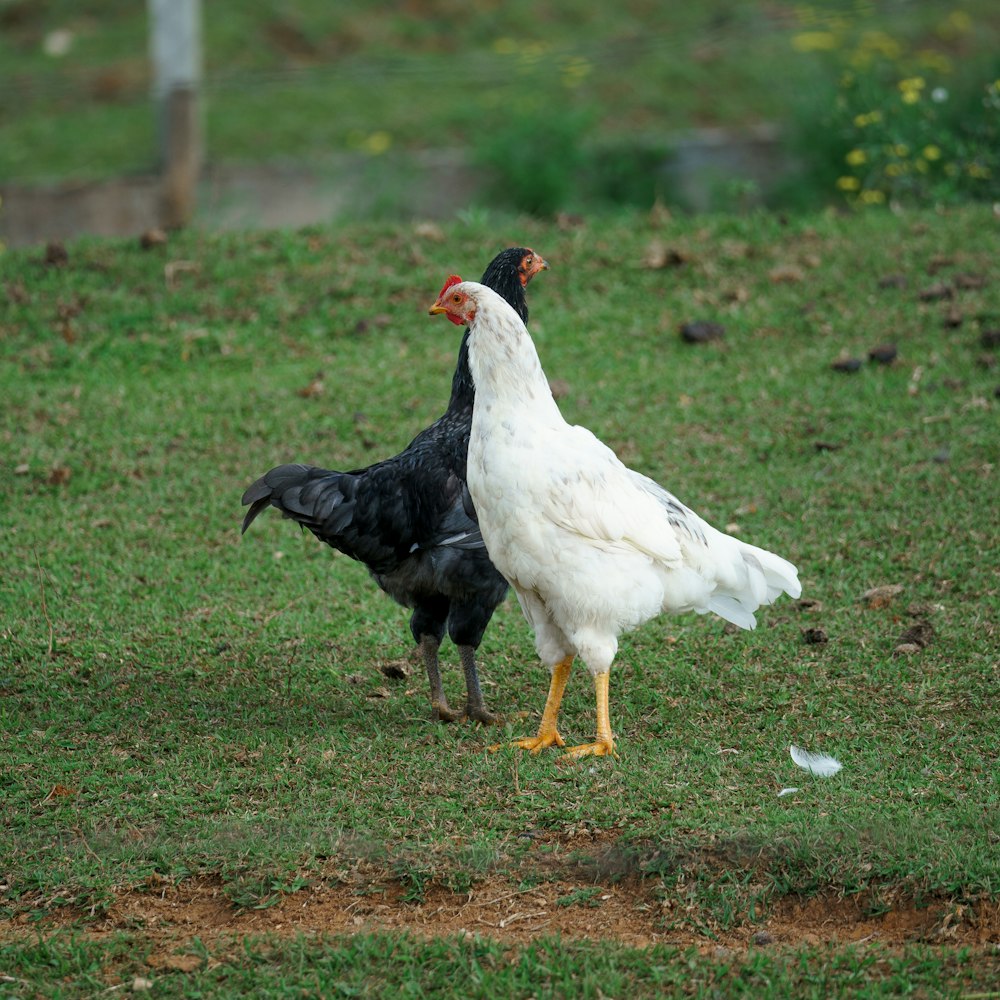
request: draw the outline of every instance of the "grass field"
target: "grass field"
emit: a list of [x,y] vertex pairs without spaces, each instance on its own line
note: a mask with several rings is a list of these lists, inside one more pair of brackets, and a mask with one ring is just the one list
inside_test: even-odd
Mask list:
[[[160,996],[255,995],[590,996],[985,995],[1000,977],[1000,844],[998,810],[997,352],[1000,300],[996,215],[984,208],[906,215],[670,219],[634,214],[558,226],[480,213],[439,228],[375,226],[236,236],[181,235],[150,251],[130,242],[78,241],[52,264],[37,250],[0,256],[0,416],[5,502],[0,509],[0,996],[82,996],[119,986]],[[443,409],[460,332],[425,313],[447,272],[474,275],[506,243],[532,244],[553,266],[529,288],[533,333],[563,409],[713,522],[798,564],[804,597],[763,610],[755,633],[734,633],[712,618],[660,619],[622,641],[610,700],[621,759],[563,766],[555,755],[486,754],[489,742],[535,729],[547,684],[515,601],[499,609],[480,652],[488,702],[507,720],[499,732],[429,723],[425,678],[411,652],[405,612],[379,593],[362,569],[269,513],[240,538],[242,488],[284,460],[354,468],[395,452]],[[579,670],[569,686],[561,728],[575,742],[593,734],[592,686]],[[813,778],[791,764],[789,743],[837,755],[845,767],[832,779]],[[698,319],[724,323],[725,340],[694,346],[680,341],[679,324]],[[462,671],[446,646],[446,689],[457,699]],[[865,360],[871,347],[897,345],[892,365]],[[841,355],[863,359],[853,375],[830,368]]]
[[[611,6],[576,0],[544,5],[522,1],[472,6],[448,0],[417,0],[403,5],[303,0],[278,5],[260,0],[212,0],[204,4],[205,119],[208,158],[213,162],[283,157],[310,159],[347,149],[373,153],[451,146],[468,148],[526,118],[531,122],[522,138],[535,142],[576,116],[588,122],[587,136],[606,143],[651,142],[660,146],[674,131],[699,126],[745,126],[763,121],[787,123],[793,102],[826,74],[815,52],[797,53],[790,42],[793,34],[857,20],[859,30],[894,37],[918,49],[946,53],[958,68],[991,56],[1000,44],[1000,24],[994,0],[923,0],[919,3],[824,0],[792,5],[746,0],[722,0],[667,7],[655,0],[631,0]],[[120,0],[9,0],[0,7],[0,129],[0,177],[9,180],[89,179],[152,169],[157,155],[156,125],[149,103],[150,78],[146,5]],[[956,10],[963,30],[953,29]]]

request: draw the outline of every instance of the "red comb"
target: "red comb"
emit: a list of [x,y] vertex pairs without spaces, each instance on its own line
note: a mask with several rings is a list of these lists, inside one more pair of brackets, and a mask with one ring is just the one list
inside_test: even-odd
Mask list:
[[460,276],[452,274],[447,279],[439,294],[439,298],[444,295],[447,290],[453,286],[461,282],[462,280]]

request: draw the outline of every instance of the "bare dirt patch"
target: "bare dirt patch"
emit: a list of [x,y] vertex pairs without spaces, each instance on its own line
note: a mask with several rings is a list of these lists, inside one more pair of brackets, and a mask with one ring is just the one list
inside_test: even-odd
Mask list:
[[[152,946],[151,966],[175,969],[188,957],[181,954],[197,937],[205,946],[223,948],[235,939],[296,935],[346,935],[376,931],[400,931],[431,937],[482,935],[517,947],[539,938],[613,940],[634,947],[664,944],[711,953],[722,949],[735,953],[761,947],[874,944],[893,949],[918,943],[954,948],[992,949],[1000,943],[1000,902],[960,905],[949,899],[877,901],[862,897],[785,898],[774,902],[760,920],[725,929],[711,927],[701,912],[686,913],[683,901],[665,897],[654,880],[630,876],[607,886],[577,881],[548,881],[526,889],[508,876],[483,879],[465,894],[431,884],[419,902],[407,902],[405,886],[394,880],[347,884],[322,879],[264,909],[240,909],[227,897],[220,879],[204,876],[148,889],[121,891],[102,918],[84,919],[78,911],[60,910],[30,927],[32,937],[72,927],[95,940],[120,930],[138,934]],[[26,916],[0,924],[0,938],[10,939],[29,932]]]

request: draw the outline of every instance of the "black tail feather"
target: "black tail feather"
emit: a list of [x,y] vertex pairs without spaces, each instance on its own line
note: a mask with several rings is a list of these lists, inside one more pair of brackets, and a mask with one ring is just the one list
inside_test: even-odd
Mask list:
[[274,506],[286,517],[294,520],[318,534],[336,537],[351,521],[353,516],[353,479],[351,475],[300,464],[290,464],[273,468],[249,487],[242,496],[242,504],[251,506],[243,521],[243,533],[264,508]]
[[[262,498],[254,500],[251,505],[244,518],[241,529],[241,535],[245,533],[247,529],[261,512],[270,505],[270,493]],[[243,504],[248,503],[247,496],[250,491],[249,489],[244,496]],[[259,480],[253,487],[257,486],[264,480]]]

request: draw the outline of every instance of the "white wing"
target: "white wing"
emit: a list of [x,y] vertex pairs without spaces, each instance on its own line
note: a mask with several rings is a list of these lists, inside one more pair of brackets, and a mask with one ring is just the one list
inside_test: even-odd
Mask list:
[[775,600],[783,590],[796,597],[801,592],[794,566],[779,557],[717,530],[653,480],[627,468],[610,449],[584,427],[566,426],[542,432],[553,437],[540,442],[546,463],[534,471],[539,477],[538,508],[551,522],[598,547],[612,552],[627,549],[646,555],[667,572],[673,582],[664,593],[664,609],[711,611],[743,628],[755,628],[754,609]]
[[630,546],[663,563],[677,563],[682,556],[677,519],[687,510],[654,482],[627,468],[610,449],[586,428],[568,425],[562,428],[548,453],[550,458],[545,469],[539,471],[546,481],[541,512],[554,523],[584,539],[610,546]]

